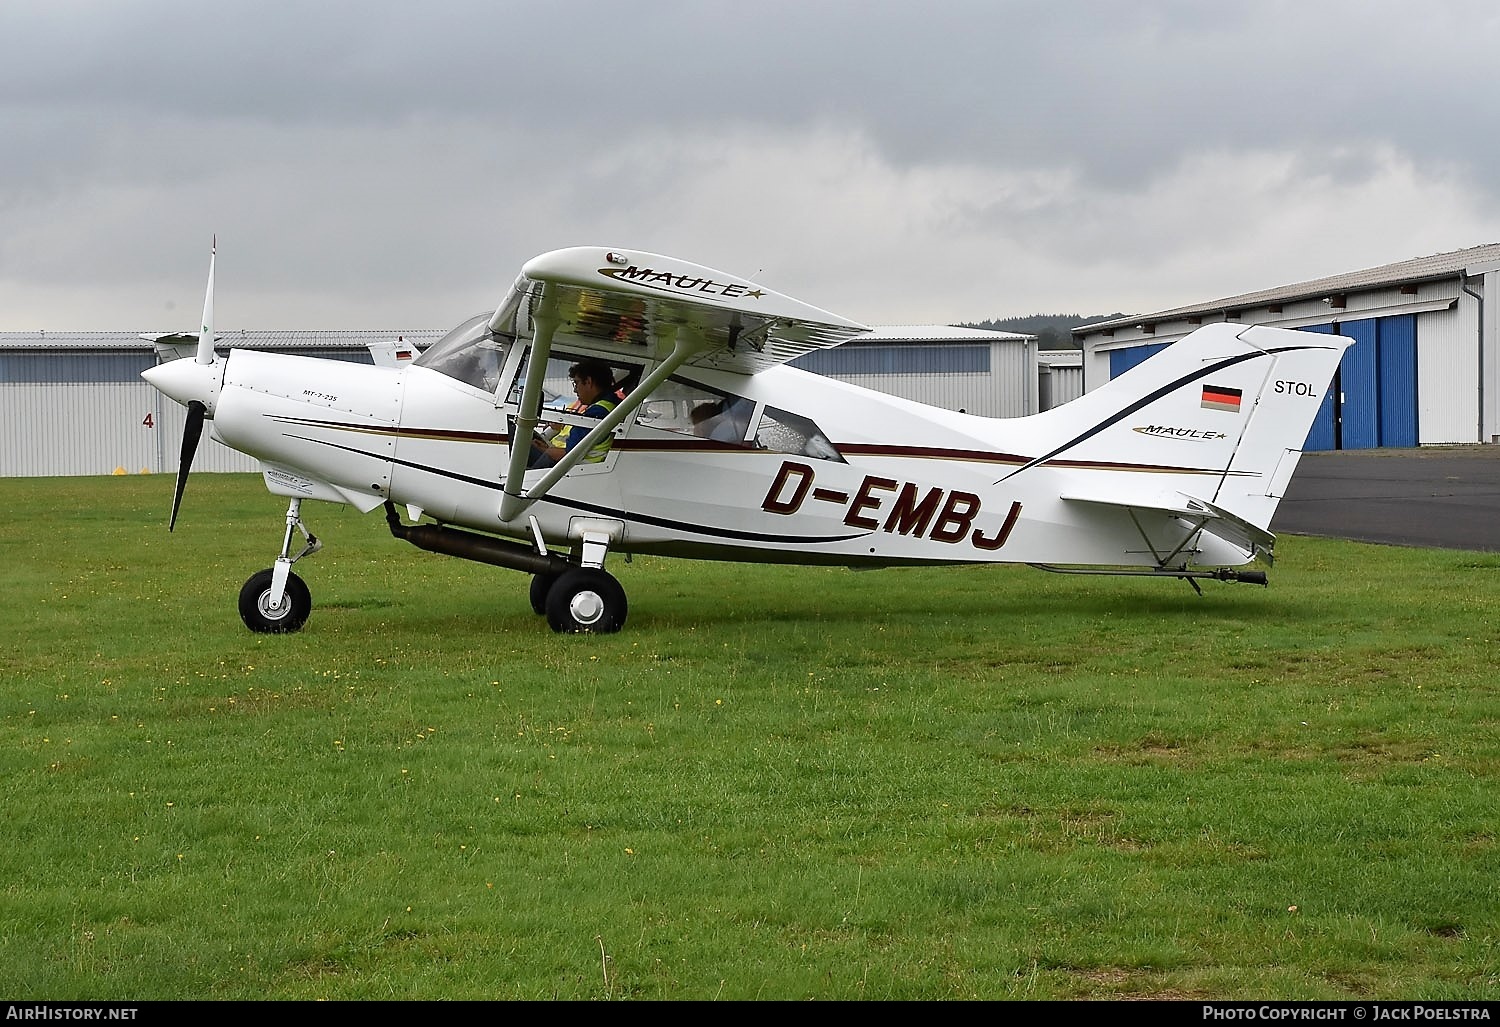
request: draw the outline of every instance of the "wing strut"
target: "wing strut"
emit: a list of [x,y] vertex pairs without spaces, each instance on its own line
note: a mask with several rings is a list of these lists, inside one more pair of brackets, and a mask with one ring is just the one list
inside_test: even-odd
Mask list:
[[523,494],[514,489],[525,473],[529,443],[522,447],[521,440],[528,439],[537,422],[541,388],[538,369],[545,367],[552,334],[558,323],[554,316],[548,324],[542,317],[536,317],[537,331],[524,394],[512,441],[511,461],[498,516],[503,523],[511,521],[540,499],[605,436],[626,419],[672,374],[693,354],[704,347],[692,333],[679,332],[676,325],[664,324],[658,328],[659,335],[672,339],[672,351],[663,362],[602,419],[535,484]]
[[543,385],[553,337],[560,323],[554,291],[543,284],[541,299],[531,317],[534,328],[531,357],[517,415],[510,436],[510,457],[501,506],[501,521],[511,520],[525,509],[524,499],[515,489],[523,480],[530,453],[530,440],[538,423]]

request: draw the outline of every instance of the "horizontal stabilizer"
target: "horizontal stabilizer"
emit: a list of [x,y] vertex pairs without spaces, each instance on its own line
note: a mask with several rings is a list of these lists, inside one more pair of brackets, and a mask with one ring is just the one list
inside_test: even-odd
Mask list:
[[1241,549],[1252,556],[1261,555],[1270,563],[1275,539],[1274,534],[1209,501],[1179,492],[1129,497],[1115,496],[1107,498],[1066,493],[1060,497],[1067,502],[1087,503],[1133,511],[1160,513],[1185,520]]
[[198,334],[180,333],[166,333],[158,334],[142,333],[137,337],[153,343],[160,364],[185,357],[194,358],[199,342]]
[[366,345],[375,366],[390,367],[401,367],[410,363],[416,355],[417,351],[415,346],[398,337],[394,340],[369,341]]

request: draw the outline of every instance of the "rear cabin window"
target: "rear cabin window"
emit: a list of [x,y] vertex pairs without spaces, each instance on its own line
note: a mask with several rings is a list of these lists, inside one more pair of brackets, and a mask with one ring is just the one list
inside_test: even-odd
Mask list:
[[644,402],[637,416],[637,424],[746,447],[843,462],[843,458],[812,419],[774,407],[759,406],[752,400],[708,387],[686,379],[671,378]]

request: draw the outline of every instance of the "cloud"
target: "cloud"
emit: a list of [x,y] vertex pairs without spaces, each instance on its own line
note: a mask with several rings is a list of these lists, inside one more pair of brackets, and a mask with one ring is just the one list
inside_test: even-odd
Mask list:
[[1496,114],[1486,77],[1500,16],[1441,1],[1415,9],[1390,3],[995,2],[778,2],[322,4],[14,1],[0,8],[0,38],[19,42],[0,67],[0,220],[0,329],[156,329],[195,319],[209,236],[220,236],[220,320],[230,328],[441,327],[495,302],[526,258],[550,248],[591,242],[666,252],[761,279],[769,286],[868,323],[956,322],[1039,312],[1143,312],[1499,239]]

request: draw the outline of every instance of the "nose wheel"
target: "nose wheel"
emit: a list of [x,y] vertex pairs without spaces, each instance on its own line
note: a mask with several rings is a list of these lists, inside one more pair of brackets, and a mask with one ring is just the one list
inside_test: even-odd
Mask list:
[[312,603],[309,589],[299,576],[289,571],[278,602],[273,597],[274,569],[269,568],[258,572],[245,582],[239,596],[239,613],[247,627],[258,633],[288,633],[300,630],[311,612]]

